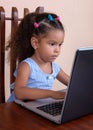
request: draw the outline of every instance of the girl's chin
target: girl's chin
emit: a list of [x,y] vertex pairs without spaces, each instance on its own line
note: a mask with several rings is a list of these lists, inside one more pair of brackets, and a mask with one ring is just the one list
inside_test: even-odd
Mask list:
[[56,60],[57,59],[51,59],[50,62],[52,62]]

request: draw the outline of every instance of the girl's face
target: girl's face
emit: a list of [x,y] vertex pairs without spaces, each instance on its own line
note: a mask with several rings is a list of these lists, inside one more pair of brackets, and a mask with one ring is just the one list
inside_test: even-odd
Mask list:
[[59,55],[61,50],[61,47],[64,41],[64,32],[60,30],[52,30],[54,31],[50,31],[46,37],[42,38],[38,41],[36,52],[38,54],[39,58],[45,62],[51,62],[55,60]]

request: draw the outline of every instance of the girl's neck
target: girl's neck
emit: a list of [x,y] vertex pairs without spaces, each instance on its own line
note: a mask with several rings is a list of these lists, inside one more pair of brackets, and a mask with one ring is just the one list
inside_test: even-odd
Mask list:
[[36,62],[43,72],[44,71],[46,73],[51,74],[52,72],[52,63],[50,62],[46,62],[44,61],[34,54],[31,58]]
[[46,62],[40,58],[40,57],[35,54],[31,57],[37,64],[42,65],[50,64],[50,62]]

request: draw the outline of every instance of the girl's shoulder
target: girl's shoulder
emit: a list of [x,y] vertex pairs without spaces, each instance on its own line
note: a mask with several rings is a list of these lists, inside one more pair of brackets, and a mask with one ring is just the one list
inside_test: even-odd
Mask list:
[[25,59],[21,62],[25,62],[29,63],[33,62],[32,57],[31,59],[30,57]]
[[60,70],[60,66],[55,62],[52,62],[52,66],[53,72],[54,74],[58,74]]
[[27,58],[21,62],[25,62],[30,66],[35,65],[35,64],[34,60],[30,58]]
[[16,76],[18,72],[19,67],[23,66],[24,63],[28,63],[27,64],[30,69],[31,72],[31,67],[32,69],[35,65],[34,66],[34,61],[30,58],[26,58],[26,59],[19,63],[15,71],[14,72],[14,76]]
[[52,62],[52,67],[55,69],[59,69],[60,67],[56,62]]

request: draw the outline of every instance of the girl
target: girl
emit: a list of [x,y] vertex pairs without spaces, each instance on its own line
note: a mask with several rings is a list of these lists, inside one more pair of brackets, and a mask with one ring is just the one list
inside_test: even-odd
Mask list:
[[59,67],[59,65],[54,62],[57,57],[59,56],[61,49],[61,47],[64,41],[64,28],[59,18],[56,14],[50,13],[45,13],[37,14],[33,12],[26,15],[19,25],[19,26],[13,38],[11,39],[10,39],[8,47],[12,49],[14,53],[14,57],[17,58],[18,62],[19,63],[17,68],[14,73],[15,78],[15,82],[12,85],[12,87],[13,91],[8,100],[9,101],[14,101],[16,97],[17,98],[23,100],[33,100],[51,97],[49,98],[59,99],[64,98],[64,92],[60,92],[51,90],[53,83],[54,79],[56,78],[61,82],[66,85],[67,85],[69,80],[69,76]]

